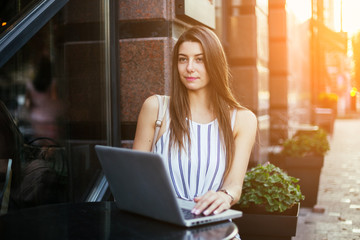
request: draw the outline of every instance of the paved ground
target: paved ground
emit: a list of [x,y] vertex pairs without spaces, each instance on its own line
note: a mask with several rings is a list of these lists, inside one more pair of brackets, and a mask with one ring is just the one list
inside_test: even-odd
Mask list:
[[311,208],[301,208],[298,223],[296,236],[292,240],[351,240],[360,239],[360,118],[353,118],[351,119],[339,119],[335,121],[334,133],[330,141],[331,148],[329,152],[325,157],[324,166],[321,173],[318,200],[318,206],[324,209],[324,213],[315,213]]

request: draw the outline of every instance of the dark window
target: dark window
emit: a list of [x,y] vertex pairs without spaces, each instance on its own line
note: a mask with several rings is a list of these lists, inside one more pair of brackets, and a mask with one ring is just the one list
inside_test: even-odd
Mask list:
[[[37,29],[29,22],[25,24],[27,40],[21,43],[22,37],[12,42],[17,50],[11,50],[0,41],[0,49],[7,53],[8,59],[0,67],[0,100],[4,103],[23,139],[23,143],[18,141],[10,148],[24,153],[18,160],[20,168],[13,172],[13,176],[19,176],[21,181],[13,185],[10,210],[37,205],[69,201],[85,201],[101,175],[101,169],[94,150],[95,144],[111,145],[116,138],[111,130],[115,128],[114,122],[118,113],[110,111],[117,108],[116,98],[108,98],[112,94],[111,90],[116,81],[109,79],[109,74],[104,73],[109,70],[109,59],[105,58],[108,46],[105,32],[109,30],[105,28],[106,17],[103,4],[107,1],[70,1],[55,12],[54,4],[59,4],[60,0],[44,1],[10,1],[1,1],[1,21],[8,23],[1,29],[3,37],[10,32],[12,27],[22,19],[29,19],[34,22],[41,23],[41,28]],[[49,7],[41,10],[36,17],[30,19],[27,14],[40,5]],[[5,8],[11,9],[7,14],[3,14]],[[0,159],[9,158],[4,155]],[[51,13],[48,8],[52,8]]]

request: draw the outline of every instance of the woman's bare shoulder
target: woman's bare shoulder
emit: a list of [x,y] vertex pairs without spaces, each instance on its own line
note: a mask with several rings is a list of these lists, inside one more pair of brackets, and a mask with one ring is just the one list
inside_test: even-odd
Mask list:
[[237,116],[246,118],[250,120],[256,120],[257,118],[255,114],[250,110],[246,108],[241,108],[237,109]]
[[257,126],[257,118],[255,114],[250,110],[245,108],[240,108],[242,109],[238,109],[236,115],[236,124],[239,129],[248,128],[256,128]]
[[149,110],[149,112],[153,112],[155,111],[156,113],[159,107],[159,105],[156,95],[153,95],[151,96],[146,99],[145,100],[143,104],[142,109],[148,112]]

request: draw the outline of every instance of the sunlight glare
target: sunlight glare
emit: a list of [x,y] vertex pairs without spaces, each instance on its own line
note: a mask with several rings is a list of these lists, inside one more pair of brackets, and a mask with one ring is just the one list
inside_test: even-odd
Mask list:
[[289,10],[295,15],[299,22],[304,22],[307,20],[311,18],[311,1],[309,0],[287,0],[286,2],[286,6],[288,10]]
[[342,0],[343,6],[343,31],[347,32],[351,35],[355,33],[360,30],[360,16],[359,12],[360,6],[360,1],[358,0]]

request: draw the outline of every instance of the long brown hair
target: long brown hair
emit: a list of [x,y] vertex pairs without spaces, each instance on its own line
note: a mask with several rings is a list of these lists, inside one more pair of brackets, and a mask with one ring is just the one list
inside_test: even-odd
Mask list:
[[172,66],[172,79],[170,91],[171,96],[170,103],[170,142],[172,145],[177,144],[180,148],[184,147],[183,142],[185,135],[190,143],[189,123],[186,119],[190,119],[191,115],[188,96],[186,87],[181,82],[178,70],[178,58],[179,46],[184,42],[190,41],[200,43],[203,49],[205,67],[210,79],[211,95],[213,110],[219,124],[221,137],[226,150],[226,157],[227,161],[225,175],[228,173],[233,161],[235,146],[231,124],[230,110],[236,108],[243,108],[235,99],[231,91],[229,81],[230,75],[227,60],[222,46],[220,41],[214,32],[207,28],[202,26],[194,26],[183,33],[178,40],[173,49]]

